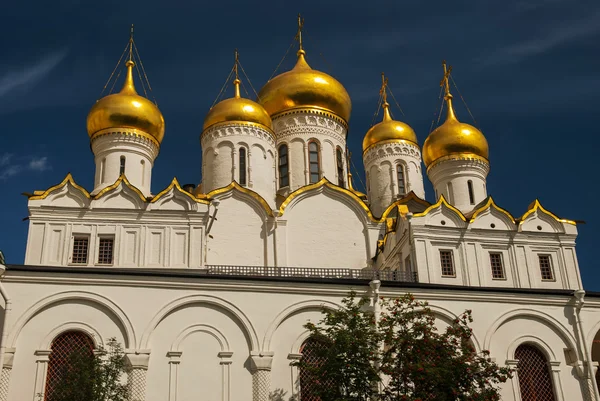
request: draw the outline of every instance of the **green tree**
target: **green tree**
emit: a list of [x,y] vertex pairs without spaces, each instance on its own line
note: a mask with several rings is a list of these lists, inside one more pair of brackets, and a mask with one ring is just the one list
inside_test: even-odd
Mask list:
[[487,351],[477,353],[472,344],[471,311],[466,311],[441,332],[436,328],[434,315],[426,302],[417,301],[411,294],[395,299],[379,299],[380,313],[376,318],[367,298],[356,300],[356,293],[351,293],[338,310],[323,310],[324,317],[318,324],[308,323],[304,326],[318,339],[328,346],[314,350],[318,357],[319,364],[302,359],[296,364],[313,378],[309,391],[324,401],[365,401],[370,400],[393,401],[499,401],[499,385],[512,376],[510,368],[500,367],[491,360]]
[[107,341],[106,347],[99,347],[91,356],[89,350],[82,349],[72,352],[69,356],[68,362],[62,368],[58,374],[59,378],[53,387],[52,391],[48,393],[46,399],[50,401],[129,401],[128,387],[124,380],[126,371],[125,356],[122,346],[114,337]]

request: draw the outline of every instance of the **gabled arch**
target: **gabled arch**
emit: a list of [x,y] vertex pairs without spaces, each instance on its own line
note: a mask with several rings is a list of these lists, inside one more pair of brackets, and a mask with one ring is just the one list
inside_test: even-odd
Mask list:
[[571,224],[572,225],[576,225],[576,221],[566,219],[562,219],[546,209],[542,206],[538,199],[537,199],[529,205],[528,209],[520,219],[520,225],[526,220],[528,216],[537,211],[541,212],[549,216],[558,222]]
[[516,229],[516,222],[513,216],[509,212],[504,209],[497,206],[490,195],[483,204],[472,213],[469,219],[469,224],[477,223],[477,221],[488,214],[492,215],[496,218],[501,220],[504,225],[508,229]]
[[279,208],[280,215],[283,215],[287,208],[291,208],[300,200],[305,197],[313,194],[322,192],[324,188],[326,188],[335,192],[344,195],[350,202],[348,203],[355,206],[357,210],[359,210],[365,214],[370,221],[375,222],[381,222],[382,220],[375,218],[369,208],[356,194],[349,190],[338,186],[329,182],[326,178],[322,178],[319,182],[304,186],[291,193],[284,201]]
[[68,173],[66,177],[58,184],[51,187],[44,191],[36,191],[32,194],[26,194],[29,200],[43,200],[51,194],[61,189],[66,186],[68,186],[74,190],[78,191],[82,196],[88,199],[91,199],[91,196],[87,190],[77,184],[72,177],[71,173]]
[[264,209],[268,216],[273,217],[273,212],[271,208],[265,199],[261,195],[254,191],[244,187],[240,186],[236,181],[232,181],[228,186],[216,189],[205,195],[210,200],[217,198],[221,195],[230,192],[235,191],[246,196],[251,199],[262,209]]
[[28,308],[18,319],[15,323],[7,338],[7,345],[10,344],[10,347],[15,347],[20,333],[27,323],[41,311],[55,304],[65,301],[71,301],[84,300],[100,306],[109,312],[115,320],[119,323],[121,331],[123,329],[126,344],[123,345],[127,348],[133,348],[136,344],[136,335],[132,323],[120,307],[109,299],[101,295],[95,293],[83,291],[65,291],[43,298]]
[[245,313],[232,303],[224,299],[210,295],[190,295],[173,300],[167,304],[155,315],[147,326],[141,338],[140,345],[140,349],[148,349],[151,336],[158,325],[171,313],[177,309],[187,305],[198,304],[207,304],[215,306],[232,315],[242,327],[243,334],[247,340],[251,351],[258,351],[260,346],[257,333],[254,327]]
[[450,210],[454,212],[459,219],[465,222],[467,221],[465,216],[462,213],[462,212],[447,202],[443,195],[440,195],[440,197],[436,203],[431,205],[423,212],[414,214],[414,217],[421,217],[425,216],[431,212],[443,206]]
[[410,211],[408,204],[411,203],[416,203],[422,205],[426,209],[432,205],[428,202],[418,197],[414,192],[415,191],[411,191],[402,198],[395,201],[387,207],[385,211],[383,212],[380,220],[387,218],[389,214],[393,211],[396,206],[406,206],[406,212],[403,212],[404,214]]
[[93,198],[94,202],[108,196],[110,200],[110,195],[118,193],[119,191],[123,193],[139,208],[143,208],[147,201],[146,197],[143,194],[139,189],[130,183],[123,173],[113,184],[109,186],[104,188],[96,194]]
[[[433,218],[438,215],[444,216],[452,221],[456,227],[462,227],[466,226],[467,219],[459,210],[450,204],[446,201],[443,195],[441,195],[438,201],[434,204],[428,207],[424,212],[412,214],[416,218],[423,217],[427,217],[426,222],[430,223]],[[434,224],[437,225],[442,225],[440,224]],[[443,224],[443,220],[441,223]]]
[[[175,196],[176,193],[182,198],[187,200],[190,204],[190,210],[192,202],[195,203],[209,204],[210,202],[204,198],[206,196],[196,196],[182,189],[177,179],[174,177],[169,186],[164,189],[151,199],[151,203],[161,205],[168,201],[168,195]],[[162,200],[162,202],[158,202]]]

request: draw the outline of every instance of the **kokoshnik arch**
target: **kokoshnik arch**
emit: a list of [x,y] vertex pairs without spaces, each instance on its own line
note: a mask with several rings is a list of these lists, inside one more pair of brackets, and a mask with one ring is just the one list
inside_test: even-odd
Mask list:
[[[499,364],[520,367],[517,376],[503,387],[503,400],[599,400],[595,368],[600,357],[600,296],[584,293],[575,248],[576,222],[556,216],[535,199],[520,217],[495,204],[485,185],[490,167],[488,142],[480,129],[459,120],[454,108],[450,84],[451,69],[444,64],[442,84],[447,118],[420,145],[410,125],[394,119],[388,102],[389,84],[384,76],[379,97],[383,118],[362,137],[367,194],[354,190],[346,143],[360,139],[348,134],[352,105],[345,87],[331,75],[311,68],[299,21],[297,64],[264,84],[255,101],[241,96],[238,55],[230,74],[235,94],[211,106],[201,127],[202,183],[182,186],[175,178],[163,190],[152,192],[152,170],[163,140],[168,140],[164,118],[155,103],[137,92],[134,73],[140,64],[134,40],[130,38],[123,88],[96,101],[87,118],[87,129],[96,167],[93,189],[79,186],[71,175],[49,189],[28,194],[29,226],[25,264],[4,266],[0,290],[5,302],[0,367],[0,401],[33,399],[40,393],[49,400],[61,360],[72,347],[91,349],[114,337],[126,347],[133,400],[157,401],[194,399],[267,401],[271,392],[280,389],[305,401],[313,400],[302,373],[290,365],[296,358],[311,358],[318,343],[309,338],[303,323],[319,320],[321,307],[335,308],[351,288],[370,296],[398,296],[407,292],[429,302],[443,326],[465,309],[473,309],[475,348],[488,349]],[[425,195],[424,175],[431,180],[436,194]]]

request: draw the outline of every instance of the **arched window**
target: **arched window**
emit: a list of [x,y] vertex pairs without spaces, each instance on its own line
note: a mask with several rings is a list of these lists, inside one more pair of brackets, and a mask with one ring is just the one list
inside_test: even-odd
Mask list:
[[279,187],[281,188],[289,186],[289,168],[288,149],[287,145],[284,144],[279,147],[278,153],[279,161],[278,165],[279,179]]
[[105,180],[106,159],[107,158],[103,158],[100,165],[100,181],[102,184]]
[[145,161],[143,160],[140,161],[141,166],[142,176],[142,186],[145,186],[146,177],[145,168]]
[[448,194],[448,201],[452,204],[454,204],[454,197],[453,190],[453,186],[451,182],[448,182],[447,186]]
[[312,141],[313,142],[309,142],[309,163],[310,179],[310,183],[317,183],[320,179],[320,162],[319,147],[316,142]]
[[[303,344],[300,349],[300,353],[302,354],[302,361],[313,366],[320,366],[323,362],[323,358],[318,355],[318,350],[328,347],[324,341],[311,337],[309,337]],[[316,380],[311,373],[304,369],[300,369],[299,372],[300,396],[300,401],[320,401],[320,398],[315,394],[315,390],[313,386]]]
[[341,187],[345,187],[345,181],[343,163],[343,156],[341,148],[338,147],[336,150],[337,173],[338,177],[338,185]]
[[246,149],[242,147],[242,148],[239,149],[239,184],[243,186],[247,185],[247,162]]
[[397,171],[398,191],[398,196],[402,196],[406,195],[406,190],[405,173],[404,168],[402,164],[398,164],[397,167]]
[[537,347],[527,344],[522,344],[515,350],[515,359],[518,359],[517,370],[518,378],[522,401],[555,401],[552,383],[547,359]]
[[126,160],[125,156],[121,156],[120,159],[120,173],[118,174],[122,175],[125,174],[125,170]]
[[[51,401],[62,398],[59,392],[63,391],[66,380],[62,380],[68,375],[73,375],[74,363],[85,362],[90,362],[94,357],[94,345],[92,339],[84,333],[79,331],[68,331],[55,338],[51,346],[51,352],[49,356],[48,369],[45,390],[45,401]],[[75,358],[81,358],[78,362]]]
[[473,205],[475,204],[474,193],[473,188],[473,184],[471,180],[470,179],[467,183],[468,185],[468,189],[470,204]]

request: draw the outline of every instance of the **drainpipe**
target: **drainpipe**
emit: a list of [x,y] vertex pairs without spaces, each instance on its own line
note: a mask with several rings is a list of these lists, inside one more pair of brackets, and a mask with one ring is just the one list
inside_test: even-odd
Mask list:
[[583,326],[580,316],[580,312],[584,305],[585,290],[581,289],[575,291],[574,295],[576,299],[575,312],[575,319],[579,336],[579,340],[582,345],[585,360],[584,361],[587,367],[587,377],[593,389],[594,398],[596,401],[600,401],[600,395],[594,374],[594,366],[584,333]]
[[278,219],[280,215],[279,210],[273,210],[273,214],[274,218],[273,219],[274,223],[273,236],[273,241],[274,247],[273,245],[274,267],[279,269],[278,254],[277,250],[278,246],[278,239],[277,235],[278,225]]
[[12,301],[10,300],[1,280],[4,276],[6,268],[3,264],[0,264],[0,294],[5,302],[5,310],[3,318],[2,333],[0,341],[0,372],[3,368],[4,364],[4,359],[8,334],[8,330],[7,326],[8,318],[10,312],[12,308]]

